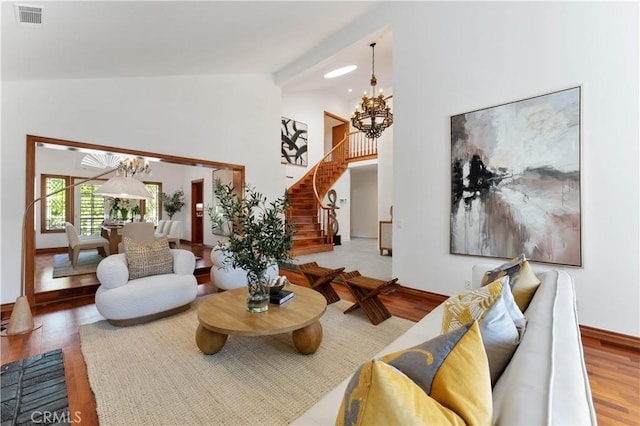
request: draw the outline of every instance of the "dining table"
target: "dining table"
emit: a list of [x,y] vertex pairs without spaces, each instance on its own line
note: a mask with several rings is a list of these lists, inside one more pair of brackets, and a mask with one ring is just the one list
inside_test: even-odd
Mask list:
[[110,254],[118,254],[118,245],[121,240],[123,225],[121,224],[103,224],[102,227],[101,236],[105,238],[109,241]]

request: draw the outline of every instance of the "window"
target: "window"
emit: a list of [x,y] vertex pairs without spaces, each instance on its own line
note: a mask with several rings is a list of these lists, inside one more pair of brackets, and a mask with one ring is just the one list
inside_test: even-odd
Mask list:
[[43,196],[59,191],[61,191],[41,201],[41,230],[43,233],[54,232],[65,232],[65,222],[70,221],[71,215],[70,190],[62,191],[65,187],[70,185],[70,177],[66,176],[52,175],[42,175],[41,182],[41,192]]
[[159,199],[159,195],[161,192],[162,187],[160,183],[145,183],[145,186],[150,193],[154,197],[149,200],[142,200],[141,205],[141,215],[143,215],[146,221],[153,222],[156,226],[160,217],[160,209],[161,207]]
[[101,235],[102,225],[105,218],[105,199],[101,196],[95,196],[94,193],[104,182],[92,182],[82,184],[77,188],[80,195],[79,206],[79,220],[79,226],[76,224],[80,235]]
[[[62,191],[65,187],[70,186],[73,178],[69,176],[53,175],[47,175],[43,174],[41,178],[42,196],[60,191],[41,201],[41,233],[65,232],[65,222],[74,223],[80,235],[100,235],[105,218],[109,217],[108,207],[104,197],[94,195],[94,193],[105,181],[88,182],[81,184],[77,187]],[[161,205],[159,198],[163,184],[159,183],[144,183],[154,199],[139,201],[140,213],[146,220],[157,224],[161,211]]]

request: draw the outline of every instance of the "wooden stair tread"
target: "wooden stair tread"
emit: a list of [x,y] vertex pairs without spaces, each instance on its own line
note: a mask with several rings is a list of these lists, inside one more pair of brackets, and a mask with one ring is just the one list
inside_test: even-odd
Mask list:
[[323,239],[326,238],[322,235],[316,236],[303,236],[295,235],[293,238],[294,241],[309,240]]
[[311,254],[329,251],[333,251],[334,247],[333,244],[321,244],[323,245],[318,245],[302,247],[296,247],[292,250],[292,254],[295,256]]

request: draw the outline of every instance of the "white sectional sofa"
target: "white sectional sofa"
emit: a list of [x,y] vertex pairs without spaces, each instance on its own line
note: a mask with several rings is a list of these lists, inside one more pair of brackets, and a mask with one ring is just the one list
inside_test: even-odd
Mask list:
[[[525,313],[527,320],[526,330],[511,360],[493,388],[493,423],[499,425],[597,425],[584,359],[576,309],[574,285],[571,276],[564,271],[533,267],[534,271],[541,282]],[[442,327],[443,306],[440,305],[379,353],[380,356],[415,346],[439,335]],[[334,424],[350,376],[331,391],[292,424],[300,425],[325,425]],[[478,264],[473,267],[472,278],[473,288],[479,287],[484,272],[498,266],[495,264]]]

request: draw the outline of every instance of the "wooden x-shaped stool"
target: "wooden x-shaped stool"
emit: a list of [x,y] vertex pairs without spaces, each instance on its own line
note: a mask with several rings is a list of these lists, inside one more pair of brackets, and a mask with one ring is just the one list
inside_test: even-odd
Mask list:
[[358,270],[341,274],[341,278],[355,299],[356,303],[343,312],[346,314],[360,307],[375,326],[392,316],[388,310],[378,298],[378,294],[394,289],[400,285],[396,283],[398,278],[388,281],[362,276]]
[[314,289],[323,295],[329,304],[339,301],[340,297],[331,285],[331,283],[345,268],[332,269],[319,266],[316,262],[307,263],[298,265],[298,269],[306,279],[312,289]]

